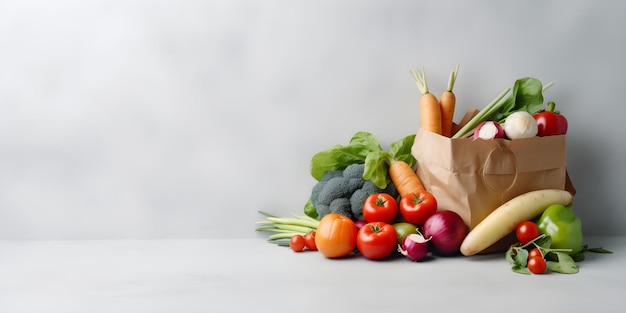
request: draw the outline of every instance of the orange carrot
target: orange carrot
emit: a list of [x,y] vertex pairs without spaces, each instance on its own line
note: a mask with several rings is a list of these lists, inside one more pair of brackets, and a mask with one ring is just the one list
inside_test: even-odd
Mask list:
[[416,83],[422,95],[419,101],[420,105],[421,124],[421,128],[438,134],[442,134],[441,115],[441,111],[439,103],[435,95],[429,92],[424,70],[422,72],[410,71],[416,81]]
[[418,192],[425,189],[420,179],[415,172],[406,162],[397,160],[390,165],[389,170],[389,175],[393,183],[401,196]]
[[452,129],[455,106],[456,101],[456,97],[453,91],[454,84],[457,76],[459,66],[457,64],[457,68],[451,72],[446,91],[444,91],[440,98],[439,102],[441,113],[442,136],[451,137],[452,133]]

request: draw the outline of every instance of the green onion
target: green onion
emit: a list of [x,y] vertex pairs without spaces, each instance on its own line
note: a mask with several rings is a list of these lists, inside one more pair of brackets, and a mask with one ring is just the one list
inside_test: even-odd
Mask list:
[[484,121],[500,109],[500,108],[504,102],[500,102],[504,97],[512,88],[508,87],[499,95],[491,102],[458,131],[452,136],[453,139],[457,139],[465,136],[479,124]]
[[273,233],[268,238],[268,242],[276,244],[280,246],[288,246],[290,238],[298,234],[303,236],[311,232],[316,230],[319,224],[319,221],[308,216],[304,215],[303,216],[293,215],[296,217],[282,217],[263,211],[257,211],[261,214],[267,217],[267,220],[257,222],[256,231]]

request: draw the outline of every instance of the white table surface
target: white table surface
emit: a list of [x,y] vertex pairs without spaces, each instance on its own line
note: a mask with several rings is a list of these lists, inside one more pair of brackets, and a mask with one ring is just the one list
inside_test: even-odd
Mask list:
[[541,275],[524,275],[513,273],[502,254],[469,257],[435,258],[423,263],[414,263],[402,258],[379,261],[372,261],[359,257],[336,260],[325,259],[321,254],[314,252],[295,253],[287,248],[268,244],[262,239],[202,239],[79,241],[0,241],[0,312],[318,312],[421,312],[465,310],[475,312],[621,312],[626,301],[626,237],[586,237],[589,246],[602,246],[615,252],[609,255],[588,253],[586,261],[579,263],[580,273],[569,275],[553,273]]

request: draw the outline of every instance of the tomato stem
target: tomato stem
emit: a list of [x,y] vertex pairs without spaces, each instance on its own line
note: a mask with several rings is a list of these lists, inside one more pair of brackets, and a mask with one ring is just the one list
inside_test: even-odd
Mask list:
[[379,233],[381,230],[379,223],[375,223],[375,224],[369,226],[371,229],[373,233]]

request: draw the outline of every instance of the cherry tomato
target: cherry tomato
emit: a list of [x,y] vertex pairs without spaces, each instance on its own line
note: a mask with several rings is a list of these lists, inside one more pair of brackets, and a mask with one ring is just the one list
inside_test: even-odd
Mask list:
[[544,273],[547,267],[547,264],[544,258],[540,256],[533,256],[528,259],[528,268],[531,272],[535,274],[539,274]]
[[305,247],[309,250],[314,251],[318,250],[317,249],[315,242],[315,231],[314,231],[307,233],[304,237],[305,243]]
[[318,250],[323,255],[328,258],[339,258],[349,254],[356,248],[357,229],[354,222],[347,216],[335,213],[331,213],[324,216],[320,221],[315,234],[315,243]]
[[362,208],[364,219],[368,222],[381,222],[389,224],[393,222],[397,216],[398,210],[398,206],[397,202],[391,195],[383,193],[377,193],[371,195],[367,197],[363,205],[363,210]]
[[305,240],[303,236],[301,235],[295,235],[290,238],[290,248],[295,252],[302,252],[305,246]]
[[402,216],[409,223],[420,226],[424,224],[427,219],[437,211],[438,206],[435,197],[429,192],[425,190],[419,191],[421,192],[404,195],[400,200],[399,209]]
[[361,254],[367,258],[372,259],[381,259],[391,254],[391,252],[395,250],[397,245],[397,236],[396,231],[393,225],[381,222],[373,222],[367,224],[360,229],[357,236],[357,246]]
[[529,251],[529,255],[528,257],[529,259],[533,257],[538,256],[543,258],[543,256],[539,248],[534,248]]
[[531,221],[524,221],[517,226],[516,231],[516,236],[519,242],[525,244],[531,241],[539,236],[540,232],[537,225]]

